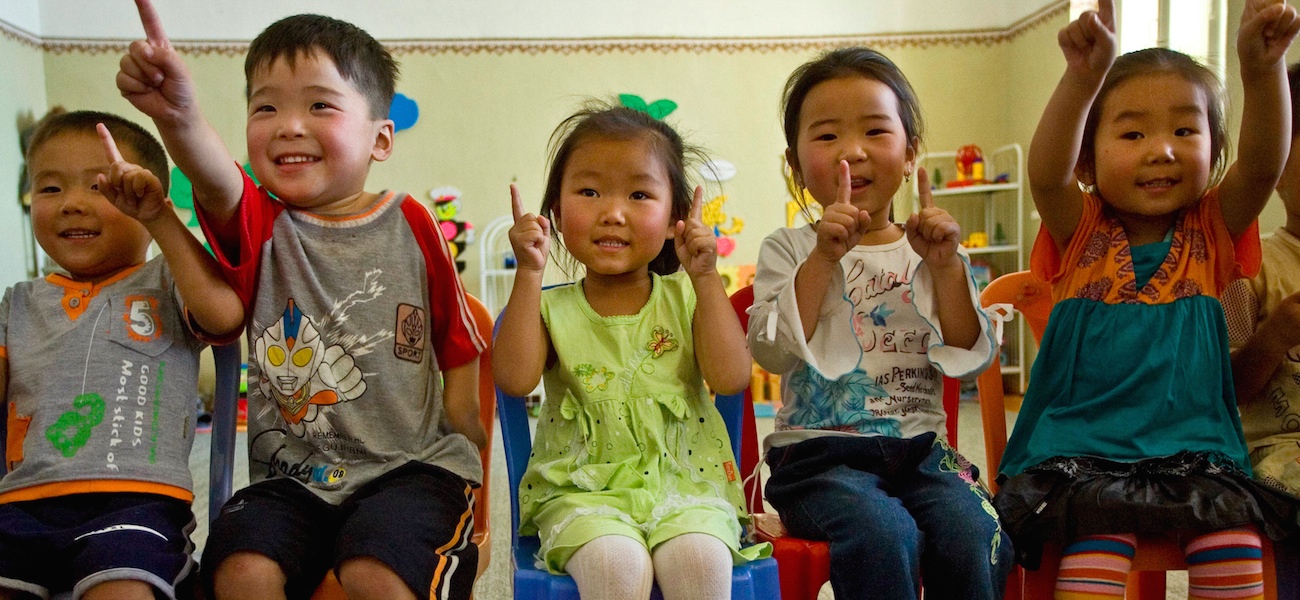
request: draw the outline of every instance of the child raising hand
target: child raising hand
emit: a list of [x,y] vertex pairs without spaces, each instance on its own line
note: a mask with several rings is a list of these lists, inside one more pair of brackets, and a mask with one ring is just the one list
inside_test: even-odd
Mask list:
[[1058,36],[1068,66],[1042,116],[1027,159],[1030,184],[1043,224],[1030,261],[1035,275],[1051,283],[1055,302],[1022,409],[1000,466],[1007,481],[995,500],[1024,562],[1034,566],[1043,541],[1065,543],[1056,592],[1080,598],[1100,597],[1123,589],[1138,534],[1166,534],[1185,547],[1193,597],[1257,597],[1262,591],[1258,525],[1274,532],[1284,521],[1252,481],[1234,393],[1223,310],[1217,298],[1229,281],[1259,268],[1259,242],[1254,220],[1271,194],[1286,160],[1290,115],[1283,57],[1300,24],[1293,7],[1271,2],[1249,2],[1242,16],[1237,46],[1245,95],[1237,163],[1227,167],[1226,128],[1221,87],[1212,73],[1186,55],[1157,47],[1115,57],[1114,1],[1102,0],[1099,12],[1086,12]]

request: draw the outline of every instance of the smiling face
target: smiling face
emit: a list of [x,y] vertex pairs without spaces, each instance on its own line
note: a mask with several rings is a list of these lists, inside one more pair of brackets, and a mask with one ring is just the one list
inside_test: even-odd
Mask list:
[[825,206],[836,201],[838,192],[839,162],[846,159],[850,166],[853,205],[870,213],[874,223],[887,224],[892,198],[914,166],[915,150],[900,118],[898,98],[887,84],[865,77],[852,76],[827,80],[818,84],[809,91],[800,108],[795,150],[787,150],[787,157],[795,173],[819,204]]
[[629,139],[610,139],[594,137],[574,147],[564,168],[555,220],[566,250],[586,268],[588,278],[635,276],[647,276],[647,266],[662,250],[666,239],[671,237],[672,189],[667,169],[646,139],[641,136]]
[[371,160],[383,161],[392,153],[393,125],[391,121],[373,119],[365,96],[341,76],[333,61],[321,52],[297,55],[291,67],[288,60],[281,58],[255,71],[251,81],[248,107],[247,142],[251,165],[259,180],[273,194],[288,205],[325,214],[349,214],[364,209],[368,203],[363,191]]
[[1097,186],[1098,193],[1129,228],[1147,222],[1163,236],[1179,210],[1197,202],[1207,189],[1213,161],[1206,95],[1199,87],[1174,73],[1157,73],[1133,78],[1115,87],[1104,99],[1095,137],[1094,174],[1080,168],[1080,181]]
[[[76,280],[97,282],[108,278],[125,268],[143,262],[151,238],[142,224],[118,210],[98,191],[97,176],[108,172],[109,162],[99,138],[92,132],[69,131],[52,137],[35,149],[29,165],[32,176],[32,221],[36,240],[47,254]],[[122,145],[120,149],[126,161],[138,164],[141,160],[130,145]]]

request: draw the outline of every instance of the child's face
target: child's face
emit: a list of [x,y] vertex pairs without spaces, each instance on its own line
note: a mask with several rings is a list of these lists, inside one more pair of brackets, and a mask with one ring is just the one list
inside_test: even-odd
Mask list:
[[[111,276],[125,268],[143,262],[151,238],[142,224],[119,211],[97,189],[97,174],[107,174],[110,164],[102,143],[95,133],[66,132],[49,139],[34,152],[29,166],[32,174],[32,218],[35,238],[45,252],[76,280],[97,282]],[[120,146],[125,160],[137,164],[141,161],[138,155],[130,146]]]
[[586,267],[588,278],[646,272],[648,264],[662,251],[665,240],[671,237],[672,189],[667,169],[644,137],[630,139],[608,139],[594,138],[580,143],[573,150],[564,169],[555,223],[568,252]]
[[372,119],[366,98],[349,82],[342,77],[333,61],[321,52],[298,55],[292,69],[283,57],[254,72],[251,83],[247,125],[247,142],[251,165],[260,182],[279,199],[292,206],[326,214],[349,214],[364,208],[363,191],[371,160],[386,160],[392,150],[393,126],[391,121]]
[[1199,200],[1207,188],[1213,162],[1206,96],[1200,88],[1177,74],[1160,73],[1133,78],[1115,87],[1104,101],[1096,132],[1095,147],[1095,174],[1080,173],[1082,181],[1097,186],[1100,196],[1123,216],[1152,217],[1171,215]]
[[852,189],[851,202],[857,208],[867,210],[874,219],[886,219],[894,195],[914,166],[915,152],[901,121],[897,95],[885,83],[864,77],[852,76],[823,81],[811,89],[800,106],[796,150],[787,149],[787,158],[796,174],[819,204],[826,206],[837,200],[840,160],[849,161]]

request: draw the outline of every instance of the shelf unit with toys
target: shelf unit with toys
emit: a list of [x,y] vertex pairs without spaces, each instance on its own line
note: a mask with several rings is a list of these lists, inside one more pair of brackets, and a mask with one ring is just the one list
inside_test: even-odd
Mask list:
[[[936,205],[948,211],[961,226],[966,248],[980,289],[997,276],[1025,269],[1024,236],[1024,156],[1020,144],[1008,144],[982,156],[982,167],[973,167],[970,151],[927,152],[918,159],[918,166],[927,170],[933,187],[932,194]],[[1002,354],[1002,374],[1016,383],[1013,387],[1020,393],[1024,392],[1028,371],[1025,358],[1026,328],[1022,317],[1005,325]],[[913,178],[912,197],[914,211],[919,199],[915,181],[919,178]],[[958,155],[965,159],[966,165],[958,164]],[[958,177],[962,166],[968,172]]]

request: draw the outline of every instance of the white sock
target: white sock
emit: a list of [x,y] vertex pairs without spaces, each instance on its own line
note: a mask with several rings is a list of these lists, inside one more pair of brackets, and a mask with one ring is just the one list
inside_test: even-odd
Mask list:
[[659,586],[665,600],[727,600],[731,599],[732,559],[730,550],[724,542],[711,535],[699,533],[689,533],[673,538],[659,545],[653,555],[654,569]]
[[594,539],[580,547],[570,558],[565,567],[566,571],[574,578],[582,600],[612,600],[649,599],[653,578],[651,557],[643,544],[637,540],[621,535],[606,535]]

